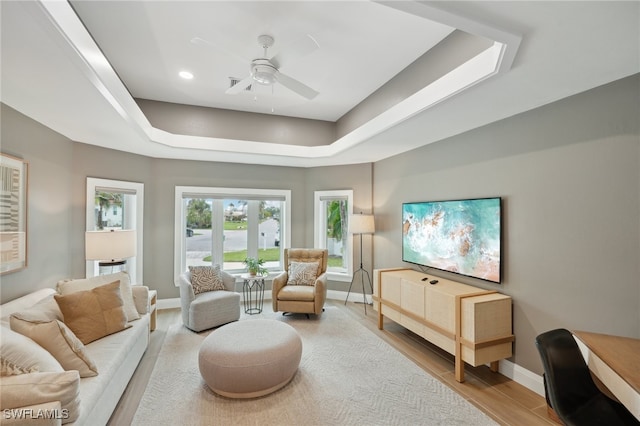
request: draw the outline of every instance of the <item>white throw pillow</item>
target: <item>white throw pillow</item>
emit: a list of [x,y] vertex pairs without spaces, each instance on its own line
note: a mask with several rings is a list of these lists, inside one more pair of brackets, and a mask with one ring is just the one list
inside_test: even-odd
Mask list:
[[31,339],[6,327],[1,327],[0,332],[0,376],[5,376],[37,372],[60,372],[65,371],[60,364],[50,353]]
[[10,318],[11,329],[31,339],[48,351],[60,364],[66,370],[78,370],[81,377],[97,376],[98,372],[96,365],[90,358],[86,352],[83,344],[64,323],[58,320],[46,321],[34,321],[29,318],[18,313],[14,313]]
[[318,262],[291,262],[289,265],[288,280],[287,285],[302,285],[313,286],[317,277],[318,266]]
[[128,322],[139,319],[140,315],[135,306],[132,291],[130,277],[127,272],[119,272],[114,274],[102,275],[90,278],[80,279],[62,280],[57,283],[57,292],[64,295],[80,291],[92,290],[93,288],[108,284],[118,280],[120,281],[121,296],[123,300],[125,313],[127,317]]
[[62,424],[73,422],[78,418],[80,401],[80,378],[77,371],[64,371],[60,372],[42,372],[5,377],[0,380],[0,393],[2,397],[0,401],[0,410],[5,410],[48,403],[52,401],[60,401],[63,416],[61,420]]

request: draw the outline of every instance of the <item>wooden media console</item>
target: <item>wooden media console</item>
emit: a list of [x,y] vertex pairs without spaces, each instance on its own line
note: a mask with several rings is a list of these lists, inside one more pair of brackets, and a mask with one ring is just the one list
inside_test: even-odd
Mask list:
[[[498,360],[512,357],[512,343],[514,339],[512,332],[512,302],[510,297],[491,290],[487,290],[426,274],[410,269],[396,269],[374,269],[374,308],[378,313],[378,328],[383,330],[383,317],[387,317],[455,356],[455,377],[458,382],[464,381],[464,362],[477,366],[489,363],[492,371],[498,371]],[[430,284],[430,280],[438,280],[436,284]]]

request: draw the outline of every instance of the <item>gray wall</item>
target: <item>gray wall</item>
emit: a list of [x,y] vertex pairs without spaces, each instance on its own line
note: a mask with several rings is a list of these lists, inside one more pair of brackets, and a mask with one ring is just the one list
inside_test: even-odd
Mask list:
[[4,302],[41,288],[53,287],[58,280],[68,277],[73,257],[70,238],[73,229],[72,212],[74,203],[70,189],[73,181],[72,165],[74,144],[67,139],[2,104],[1,113],[2,124],[0,130],[1,152],[25,159],[29,162],[28,173],[27,268],[20,271],[0,276],[0,301]]
[[[307,170],[306,203],[309,207],[309,217],[305,237],[311,247],[313,243],[313,221],[314,191],[331,190],[353,190],[353,213],[372,214],[372,176],[373,166],[370,162],[356,165],[312,168]],[[363,236],[363,265],[370,273],[372,270],[372,236]],[[354,246],[353,258],[357,269],[359,265],[360,255],[360,246],[358,237],[350,236],[348,238],[355,238],[352,242]],[[329,282],[327,287],[331,290],[348,291],[350,282]],[[362,286],[359,290],[355,288],[351,292],[362,293]],[[365,292],[369,294],[371,290],[365,288]]]
[[[145,284],[158,290],[161,299],[179,296],[172,282],[173,253],[174,185],[291,188],[293,204],[292,245],[312,246],[313,190],[354,189],[356,211],[375,212],[377,232],[373,238],[373,264],[371,260],[370,237],[365,238],[365,266],[378,268],[401,266],[400,231],[400,206],[403,201],[466,198],[498,195],[504,197],[504,282],[501,286],[465,278],[460,281],[505,292],[514,298],[515,363],[541,374],[541,367],[532,341],[537,333],[557,326],[640,338],[640,138],[638,124],[640,82],[635,76],[374,164],[313,168],[309,169],[154,159],[73,142],[7,107],[2,105],[2,151],[30,161],[29,204],[29,266],[25,270],[1,276],[0,301],[4,302],[39,288],[52,287],[58,279],[84,276],[83,244],[86,176],[143,182],[145,186]],[[331,283],[331,288],[345,290],[345,283]]]
[[[551,328],[561,327],[640,338],[640,210],[639,79],[637,75],[555,103],[377,163],[374,168],[374,208],[378,228],[374,240],[374,264],[379,268],[401,266],[401,202],[502,196],[504,209],[503,284],[497,285],[478,280],[454,278],[464,282],[503,292],[513,297],[515,345],[515,363],[541,374],[541,365],[533,343],[536,335]],[[455,276],[441,273],[446,278]]]
[[[339,166],[313,169],[177,160],[156,159],[71,141],[2,104],[2,151],[30,161],[28,233],[28,248],[29,264],[27,269],[2,276],[0,301],[4,302],[39,288],[53,287],[59,279],[85,277],[84,245],[86,178],[93,177],[145,183],[144,222],[144,284],[158,291],[159,298],[179,298],[179,291],[173,284],[174,207],[175,185],[277,189],[290,189],[292,193],[292,213],[291,244],[295,247],[313,247],[313,190],[353,189],[356,207],[371,211],[371,165]],[[344,284],[329,282],[329,288],[343,290]],[[370,241],[368,251],[371,260]]]

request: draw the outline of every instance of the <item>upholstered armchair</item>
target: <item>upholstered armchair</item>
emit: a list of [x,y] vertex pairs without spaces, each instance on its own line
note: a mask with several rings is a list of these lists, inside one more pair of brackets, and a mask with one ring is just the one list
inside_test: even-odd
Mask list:
[[186,327],[197,332],[219,326],[230,322],[237,321],[240,317],[240,294],[235,292],[235,277],[219,269],[215,271],[216,279],[212,289],[198,287],[198,283],[194,286],[190,270],[180,275],[177,282],[180,288],[181,310],[183,322]]
[[327,292],[326,281],[326,274],[328,255],[328,249],[284,249],[284,256],[285,271],[273,279],[272,292],[273,312],[316,314],[320,314],[323,310]]

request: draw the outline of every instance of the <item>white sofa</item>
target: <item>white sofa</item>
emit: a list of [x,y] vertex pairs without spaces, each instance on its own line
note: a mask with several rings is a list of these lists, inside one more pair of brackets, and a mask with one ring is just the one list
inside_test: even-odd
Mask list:
[[[128,328],[84,345],[85,353],[96,364],[98,375],[80,378],[77,371],[67,371],[55,373],[48,373],[40,371],[0,377],[0,414],[3,424],[49,424],[102,425],[106,424],[140,361],[149,343],[150,324],[148,287],[133,285],[131,289],[134,308],[139,314],[140,318],[127,323]],[[37,304],[51,298],[57,291],[53,289],[42,289],[4,304],[0,306],[0,339],[6,332],[6,337],[13,333],[10,329],[10,316],[15,313],[33,308]],[[27,406],[32,416],[40,410],[58,410],[58,419],[39,419],[37,423],[15,419],[8,410]],[[38,388],[32,384],[44,381],[53,376],[67,380],[64,389],[46,388],[42,392],[32,390]],[[57,390],[65,395],[66,401],[46,400]]]

